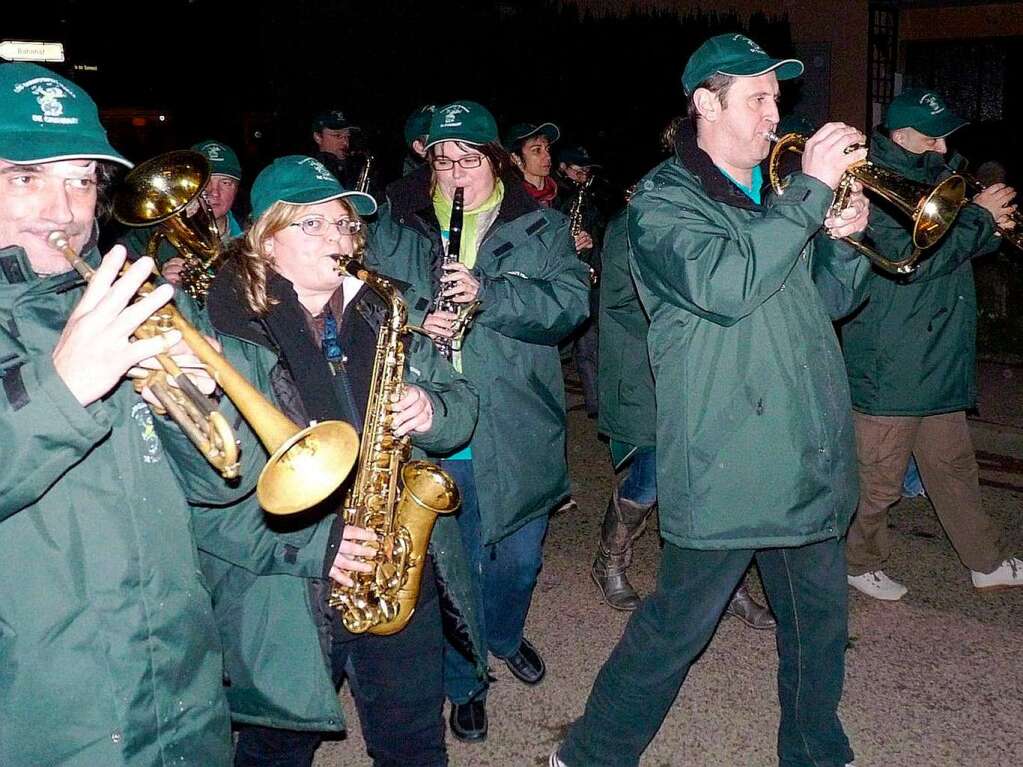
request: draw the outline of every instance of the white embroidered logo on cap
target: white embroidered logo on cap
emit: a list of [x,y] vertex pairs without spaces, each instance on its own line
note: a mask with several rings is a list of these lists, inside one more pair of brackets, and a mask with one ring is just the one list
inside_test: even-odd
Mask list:
[[937,115],[945,111],[945,107],[941,104],[940,100],[936,94],[928,92],[921,97],[919,102],[920,104],[929,107],[931,116]]
[[224,161],[223,151],[220,145],[211,143],[203,146],[203,149],[208,159],[212,162],[220,162]]
[[441,112],[444,116],[442,127],[459,127],[463,124],[458,118],[461,114],[465,114],[470,112],[469,108],[461,104],[454,104],[444,108]]
[[310,166],[313,170],[318,180],[325,181],[337,181],[334,177],[324,165],[314,158],[305,158],[299,162],[299,166],[305,164]]
[[737,34],[733,36],[733,40],[743,42],[748,46],[751,53],[761,55],[766,55],[766,52],[754,41],[746,36]]
[[20,93],[27,89],[34,95],[42,113],[32,115],[31,119],[35,122],[70,125],[76,125],[80,120],[76,117],[64,117],[64,105],[61,99],[68,97],[75,98],[75,94],[69,88],[53,78],[41,77],[20,83],[13,88],[14,93]]

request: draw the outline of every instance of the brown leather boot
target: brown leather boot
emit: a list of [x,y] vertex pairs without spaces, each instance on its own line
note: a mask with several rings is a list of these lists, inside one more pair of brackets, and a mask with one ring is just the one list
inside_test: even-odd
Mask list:
[[735,592],[726,610],[726,616],[736,617],[748,626],[756,630],[769,630],[776,628],[776,621],[769,607],[760,604],[751,596],[744,581]]
[[632,558],[632,544],[643,532],[653,504],[639,504],[619,498],[616,489],[610,500],[602,525],[600,539],[590,575],[602,593],[604,601],[612,608],[625,611],[634,611],[642,600],[627,579],[626,572]]

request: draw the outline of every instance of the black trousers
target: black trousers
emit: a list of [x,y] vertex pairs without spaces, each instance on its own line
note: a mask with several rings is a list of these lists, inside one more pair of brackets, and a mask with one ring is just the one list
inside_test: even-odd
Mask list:
[[[333,623],[332,672],[336,688],[347,678],[357,707],[368,754],[376,767],[445,767],[448,763],[445,743],[443,673],[443,640],[439,600],[431,557],[424,570],[418,606],[408,627],[393,636],[355,635],[346,632],[338,618]],[[310,767],[316,750],[324,738],[321,732],[294,731],[247,725],[240,732],[235,757],[235,767]]]

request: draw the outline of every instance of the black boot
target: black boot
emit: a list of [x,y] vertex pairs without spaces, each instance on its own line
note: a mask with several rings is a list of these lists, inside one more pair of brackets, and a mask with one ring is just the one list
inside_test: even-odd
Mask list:
[[726,610],[726,616],[736,617],[748,626],[756,630],[768,630],[776,628],[776,621],[769,607],[760,604],[752,598],[744,581],[738,588],[732,598]]
[[635,610],[641,600],[638,594],[627,579],[626,571],[632,557],[632,544],[643,532],[653,504],[640,504],[618,497],[617,490],[612,495],[602,524],[600,540],[590,574],[602,593],[605,602],[614,609],[629,611]]

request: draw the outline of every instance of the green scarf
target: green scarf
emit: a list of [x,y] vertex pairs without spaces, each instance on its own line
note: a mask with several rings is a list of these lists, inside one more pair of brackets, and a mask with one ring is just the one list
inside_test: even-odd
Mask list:
[[[490,196],[476,208],[465,210],[463,216],[463,225],[459,261],[471,270],[476,262],[479,241],[479,237],[482,233],[478,231],[479,214],[492,210],[501,204],[505,190],[502,181],[498,179]],[[435,185],[433,196],[433,203],[436,216],[441,226],[445,241],[449,230],[452,211],[452,202],[443,195],[439,185]]]

